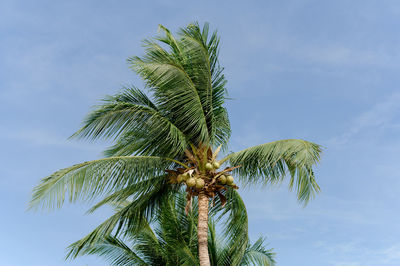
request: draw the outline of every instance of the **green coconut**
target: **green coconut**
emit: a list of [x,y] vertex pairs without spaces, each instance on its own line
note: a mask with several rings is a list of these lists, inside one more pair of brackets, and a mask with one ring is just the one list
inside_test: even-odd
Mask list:
[[186,184],[188,187],[192,187],[196,185],[196,179],[194,178],[190,178],[186,180]]
[[208,171],[213,170],[213,165],[210,163],[206,163],[205,167],[207,171],[208,170],[210,170]]
[[183,180],[183,175],[178,175],[177,180],[178,183],[181,183]]
[[199,178],[197,178],[196,181],[196,188],[200,189],[203,188],[205,183],[203,179]]
[[182,174],[182,177],[184,181],[188,180],[190,177],[189,173],[187,172],[186,172]]
[[213,164],[212,164],[214,169],[218,169],[220,166],[221,165],[217,162],[213,162]]
[[234,179],[233,176],[229,175],[228,175],[226,179],[226,184],[231,185],[234,183]]
[[219,176],[218,180],[220,184],[224,184],[222,185],[226,184],[227,179],[225,175],[220,175],[222,176]]

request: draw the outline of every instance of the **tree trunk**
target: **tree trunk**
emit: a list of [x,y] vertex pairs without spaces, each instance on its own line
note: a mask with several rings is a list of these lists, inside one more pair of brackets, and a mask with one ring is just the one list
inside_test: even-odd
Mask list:
[[198,196],[198,244],[199,254],[200,266],[210,266],[210,263],[208,249],[208,210],[209,200],[208,196],[204,193],[200,192]]

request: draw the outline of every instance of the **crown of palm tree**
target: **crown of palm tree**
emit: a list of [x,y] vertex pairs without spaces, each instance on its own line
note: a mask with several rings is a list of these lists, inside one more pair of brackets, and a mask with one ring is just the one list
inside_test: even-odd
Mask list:
[[[228,204],[224,207],[225,202],[242,201],[236,191],[238,187],[232,182],[226,184],[219,179],[223,175],[234,175],[244,184],[275,184],[281,182],[288,175],[290,179],[289,186],[295,189],[300,202],[307,203],[320,190],[315,180],[313,168],[319,159],[321,150],[319,145],[303,140],[293,139],[270,142],[229,154],[220,160],[215,156],[220,146],[226,150],[231,132],[227,111],[223,104],[227,98],[226,81],[218,61],[219,38],[216,32],[210,33],[208,23],[201,27],[196,23],[181,29],[175,38],[166,27],[160,26],[163,35],[144,41],[145,55],[141,57],[133,57],[128,60],[132,69],[145,81],[147,93],[134,87],[124,88],[121,93],[108,97],[86,117],[83,127],[72,136],[91,139],[105,138],[115,140],[115,145],[106,150],[104,158],[75,165],[58,171],[43,179],[34,190],[31,207],[62,207],[66,197],[72,202],[79,199],[89,201],[99,197],[103,199],[90,209],[90,213],[107,203],[118,204],[130,198],[130,203],[109,218],[75,246],[75,256],[85,247],[112,233],[139,228],[156,213],[160,210],[163,202],[186,185],[189,204],[193,197],[199,196],[199,244],[203,249],[202,254],[207,252],[207,217],[209,197],[220,203],[218,209],[236,216],[241,214],[234,204]],[[195,179],[195,183],[182,180],[188,174]],[[233,219],[228,219],[228,227],[234,227]],[[218,165],[226,165],[224,170],[217,172]]]

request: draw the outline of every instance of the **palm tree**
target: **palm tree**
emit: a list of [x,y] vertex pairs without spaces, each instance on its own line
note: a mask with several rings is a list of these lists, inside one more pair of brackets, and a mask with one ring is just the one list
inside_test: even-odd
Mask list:
[[[103,238],[91,246],[87,246],[81,251],[80,255],[97,255],[104,258],[114,266],[143,265],[198,265],[197,240],[196,228],[197,220],[197,202],[193,205],[193,210],[185,214],[186,196],[181,190],[176,197],[172,197],[167,201],[163,202],[159,213],[139,231],[133,230],[129,230],[123,233],[124,237],[108,236]],[[209,225],[209,229],[208,248],[210,256],[210,261],[212,266],[223,266],[238,265],[242,266],[253,265],[258,265],[271,266],[275,265],[274,254],[271,249],[266,249],[264,245],[264,238],[260,237],[252,246],[247,238],[244,244],[244,252],[241,251],[243,247],[236,245],[231,246],[231,239],[242,232],[223,231],[223,236],[216,235],[216,224],[219,222],[214,219],[210,218]],[[129,200],[116,206],[117,211],[131,203]],[[246,227],[246,222],[236,228]],[[74,244],[72,244],[69,250],[74,250]]]
[[[34,190],[31,207],[61,207],[66,197],[72,202],[78,199],[88,201],[101,197],[101,201],[92,207],[91,212],[108,203],[116,204],[130,198],[132,202],[110,217],[76,245],[73,254],[77,255],[85,246],[92,245],[100,238],[124,230],[137,229],[161,209],[161,203],[185,186],[187,194],[187,209],[189,209],[193,198],[198,198],[198,243],[200,266],[210,265],[208,250],[208,215],[210,199],[217,203],[218,210],[231,213],[228,228],[234,227],[233,219],[241,216],[243,206],[233,176],[245,184],[276,184],[289,177],[289,186],[296,190],[299,202],[306,204],[319,189],[314,176],[313,168],[319,159],[321,150],[319,145],[304,140],[292,139],[275,141],[248,148],[242,151],[226,153],[231,132],[227,111],[224,105],[227,95],[223,70],[218,61],[219,39],[216,32],[210,33],[208,23],[201,27],[196,23],[181,29],[175,38],[166,27],[160,26],[163,35],[144,41],[146,54],[141,57],[133,57],[128,60],[132,69],[144,80],[148,94],[134,87],[125,87],[121,93],[108,97],[87,116],[83,126],[73,137],[96,139],[102,138],[115,140],[115,144],[105,151],[105,158],[78,164],[58,171],[43,179]],[[218,160],[220,148],[228,155]]]

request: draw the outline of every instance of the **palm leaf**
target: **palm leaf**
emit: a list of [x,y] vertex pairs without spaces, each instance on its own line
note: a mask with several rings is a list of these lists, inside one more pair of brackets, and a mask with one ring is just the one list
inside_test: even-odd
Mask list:
[[218,259],[220,250],[220,246],[219,240],[216,233],[216,226],[215,222],[211,219],[209,221],[208,241],[208,248],[210,260],[210,264],[213,266],[218,266]]
[[74,243],[69,247],[69,251],[66,258],[70,257],[74,258],[81,254],[85,249],[90,248],[100,242],[106,237],[110,236],[114,232],[117,236],[121,231],[125,234],[135,235],[136,234],[145,228],[154,215],[159,212],[160,208],[163,204],[163,202],[167,201],[172,194],[177,192],[169,186],[168,186],[165,181],[157,186],[152,190],[138,198],[137,200],[133,201],[122,208],[95,229],[89,234],[80,240]]
[[97,106],[87,117],[84,122],[84,126],[71,137],[78,137],[95,139],[100,137],[109,138],[113,137],[117,138],[117,143],[105,153],[109,156],[116,156],[137,154],[140,155],[160,155],[168,157],[175,157],[183,154],[184,149],[187,147],[185,135],[162,113],[146,94],[133,87],[131,88],[125,88],[123,92],[114,96],[110,96],[105,99],[102,105]]
[[274,266],[276,262],[274,258],[276,254],[271,250],[273,249],[266,249],[264,246],[264,238],[260,237],[253,245],[248,245],[248,246],[243,257],[241,262],[240,265],[247,266],[253,265],[256,266]]
[[[219,39],[215,32],[209,37],[208,24],[205,24],[202,30],[198,24],[191,24],[186,28],[180,30],[177,40],[166,27],[160,26],[165,36],[159,36],[152,40],[145,40],[146,55],[142,57],[133,57],[129,59],[131,66],[144,80],[153,93],[159,109],[170,114],[170,119],[194,144],[207,143],[217,146],[222,143],[225,148],[230,135],[230,129],[228,117],[226,111],[222,106],[226,98],[225,79],[222,73],[223,69],[219,65],[217,60]],[[167,45],[168,50],[159,45],[156,41]]]
[[229,160],[231,165],[238,165],[242,166],[234,170],[234,171],[244,183],[251,184],[258,183],[267,184],[281,182],[288,172],[290,176],[289,187],[295,189],[297,193],[299,201],[306,204],[319,190],[319,187],[315,180],[313,169],[320,157],[321,147],[316,144],[302,140],[292,139],[277,141],[256,146],[231,154],[221,161]]
[[82,250],[82,253],[88,255],[95,254],[104,258],[109,261],[110,265],[117,266],[129,266],[138,265],[145,266],[150,265],[144,261],[131,249],[122,241],[116,237],[109,236],[105,238],[100,242],[88,247],[87,247]]
[[190,59],[189,63],[184,67],[195,82],[201,96],[203,108],[206,117],[211,143],[216,146],[222,144],[225,149],[231,133],[229,121],[227,114],[226,109],[222,107],[226,99],[227,92],[225,87],[226,81],[223,73],[223,69],[219,64],[218,60],[219,46],[219,38],[215,30],[210,36],[209,31],[209,24],[205,23],[202,30],[198,23],[193,23],[180,30],[179,35],[182,39],[183,46],[185,47],[185,51]]
[[164,171],[175,164],[174,160],[151,156],[120,156],[100,159],[82,163],[60,170],[45,178],[41,182],[34,190],[32,199],[30,203],[31,208],[40,206],[51,208],[56,206],[60,208],[63,204],[66,196],[69,195],[69,200],[72,202],[78,199],[89,200],[104,194],[112,192],[133,184],[164,173]]
[[133,201],[138,200],[143,196],[159,188],[159,187],[167,185],[171,187],[172,190],[179,190],[179,185],[166,184],[166,180],[170,177],[166,174],[146,179],[129,185],[119,190],[113,192],[107,196],[90,208],[87,212],[91,213],[95,211],[99,208],[105,205],[109,205],[113,206],[117,210]]
[[248,218],[246,209],[243,201],[238,192],[234,189],[229,189],[222,193],[226,199],[225,207],[220,198],[216,198],[214,206],[210,210],[210,214],[212,217],[216,217],[216,221],[223,221],[226,225],[224,228],[223,233],[224,239],[220,240],[226,243],[224,250],[223,248],[219,253],[218,260],[218,265],[238,265],[244,253],[249,240],[248,237]]
[[153,43],[152,47],[147,49],[147,53],[144,58],[134,57],[129,60],[132,67],[146,82],[153,90],[159,108],[170,111],[175,125],[188,136],[193,143],[209,143],[209,134],[207,130],[207,126],[200,98],[195,86],[190,78],[182,67],[172,60],[171,56],[165,52],[158,52],[162,48]]
[[[95,230],[101,230],[98,233],[92,234],[70,246],[68,256],[73,258],[79,255],[95,254],[106,258],[109,262],[120,263],[115,265],[198,265],[197,244],[197,201],[194,202],[193,211],[185,215],[186,195],[182,189],[173,193],[161,193],[164,195],[157,206],[157,210],[140,221],[140,225],[138,228],[138,221],[129,221],[139,216],[132,212],[128,212],[129,209],[137,210],[140,204],[127,200],[122,200],[120,205],[117,205],[116,219],[125,220],[124,224],[119,232],[124,237],[120,238],[113,236],[101,236],[107,234],[118,226],[118,222],[112,226],[102,225]],[[221,203],[217,201],[215,206],[211,210],[209,225],[209,250],[211,265],[225,266],[234,265],[265,265],[270,266],[274,265],[274,253],[264,247],[264,241],[261,237],[251,246],[248,240],[247,231],[247,215],[243,207],[243,201],[234,189],[225,193],[227,200],[227,210],[223,214],[218,212],[221,208]],[[223,234],[218,236],[216,229],[218,220],[222,224],[227,221],[226,226],[221,227]],[[149,197],[144,200],[139,200],[142,204],[149,201]],[[101,231],[110,227],[108,232]],[[149,194],[160,195],[152,192]],[[131,204],[137,204],[133,208]]]
[[[157,218],[158,227],[156,227],[156,232],[163,245],[164,249],[169,255],[171,262],[177,265],[198,265],[197,249],[196,246],[190,243],[195,243],[194,239],[195,225],[194,221],[184,213],[186,196],[184,192],[181,189],[180,193],[175,194],[170,200],[165,202],[161,211]],[[172,259],[171,253],[176,257]]]

